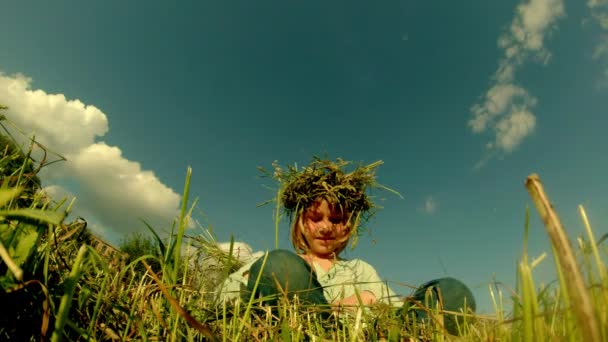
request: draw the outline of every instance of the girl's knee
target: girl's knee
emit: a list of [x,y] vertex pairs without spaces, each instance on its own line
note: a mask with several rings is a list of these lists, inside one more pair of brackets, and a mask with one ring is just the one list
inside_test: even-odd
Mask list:
[[280,279],[287,277],[289,274],[310,273],[310,269],[304,260],[296,254],[290,251],[281,249],[269,251],[267,256],[263,256],[254,263],[251,268],[250,273],[255,276],[261,272],[265,277],[277,277]]
[[280,249],[276,249],[268,252],[267,263],[270,262],[282,261],[287,260],[295,260],[295,258],[297,258],[302,259],[299,257],[294,253],[288,250]]
[[415,299],[423,303],[425,302],[425,298],[429,295],[432,302],[438,301],[438,297],[441,297],[444,309],[451,311],[458,311],[465,307],[474,311],[476,310],[476,303],[471,290],[460,280],[450,277],[445,277],[432,280],[424,284],[416,290],[413,296]]
[[326,304],[321,286],[318,282],[311,268],[306,261],[296,254],[290,251],[284,250],[274,250],[269,252],[267,256],[262,257],[251,266],[247,287],[250,292],[255,288],[257,283],[257,292],[264,296],[276,295],[288,292],[292,294],[297,293],[302,301],[320,304]]

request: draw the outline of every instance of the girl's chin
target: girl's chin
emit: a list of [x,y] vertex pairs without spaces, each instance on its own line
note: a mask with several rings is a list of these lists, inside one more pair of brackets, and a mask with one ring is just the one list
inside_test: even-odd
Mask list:
[[336,249],[334,246],[318,246],[318,247],[314,249],[315,254],[316,254],[320,256],[329,256],[333,255],[333,254]]

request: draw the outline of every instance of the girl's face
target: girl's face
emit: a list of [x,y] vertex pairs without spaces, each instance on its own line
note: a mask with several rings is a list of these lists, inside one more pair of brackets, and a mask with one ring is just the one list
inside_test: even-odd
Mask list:
[[308,253],[321,258],[329,258],[336,257],[348,240],[349,230],[347,226],[348,220],[348,214],[343,212],[338,208],[334,208],[329,204],[327,200],[323,199],[310,206],[302,215],[302,220],[301,229],[309,248]]

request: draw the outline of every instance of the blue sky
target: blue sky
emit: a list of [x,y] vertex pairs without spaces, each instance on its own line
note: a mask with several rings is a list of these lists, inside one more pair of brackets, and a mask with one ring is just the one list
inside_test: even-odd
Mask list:
[[[384,278],[413,285],[446,274],[463,280],[473,287],[482,308],[489,311],[487,284],[494,277],[514,287],[515,264],[521,252],[525,209],[532,204],[522,183],[531,172],[538,173],[572,237],[583,232],[576,206],[583,203],[598,235],[605,233],[608,220],[606,141],[608,76],[608,14],[606,1],[533,0],[529,1],[364,1],[267,1],[218,1],[146,2],[14,1],[4,5],[0,31],[0,103],[10,106],[8,118],[69,159],[48,169],[43,180],[52,194],[77,196],[75,213],[87,218],[98,233],[115,242],[129,232],[145,230],[137,218],[141,216],[160,228],[167,227],[177,211],[187,166],[193,166],[191,195],[200,199],[196,218],[206,227],[211,225],[221,242],[233,235],[258,251],[274,247],[272,207],[256,207],[274,195],[257,171],[258,166],[269,167],[274,159],[283,164],[306,164],[314,154],[365,162],[383,160],[377,180],[401,193],[404,198],[376,192],[384,208],[369,224],[370,232],[348,256],[369,260]],[[530,252],[533,257],[549,251],[546,233],[532,207]],[[549,258],[536,270],[539,279],[551,280],[552,269]],[[287,226],[283,224],[280,245],[290,249]],[[410,290],[394,285],[396,291],[407,294]]]

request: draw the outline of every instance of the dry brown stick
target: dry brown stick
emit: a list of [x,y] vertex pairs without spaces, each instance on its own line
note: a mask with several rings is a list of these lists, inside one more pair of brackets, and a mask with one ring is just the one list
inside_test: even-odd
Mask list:
[[593,342],[601,340],[600,330],[595,316],[589,294],[585,286],[582,275],[577,265],[571,245],[570,241],[562,226],[560,221],[549,200],[545,193],[538,174],[530,174],[526,180],[526,187],[546,228],[548,234],[557,254],[557,258],[564,271],[564,275],[566,279],[566,289],[570,297],[584,342],[585,341]]

